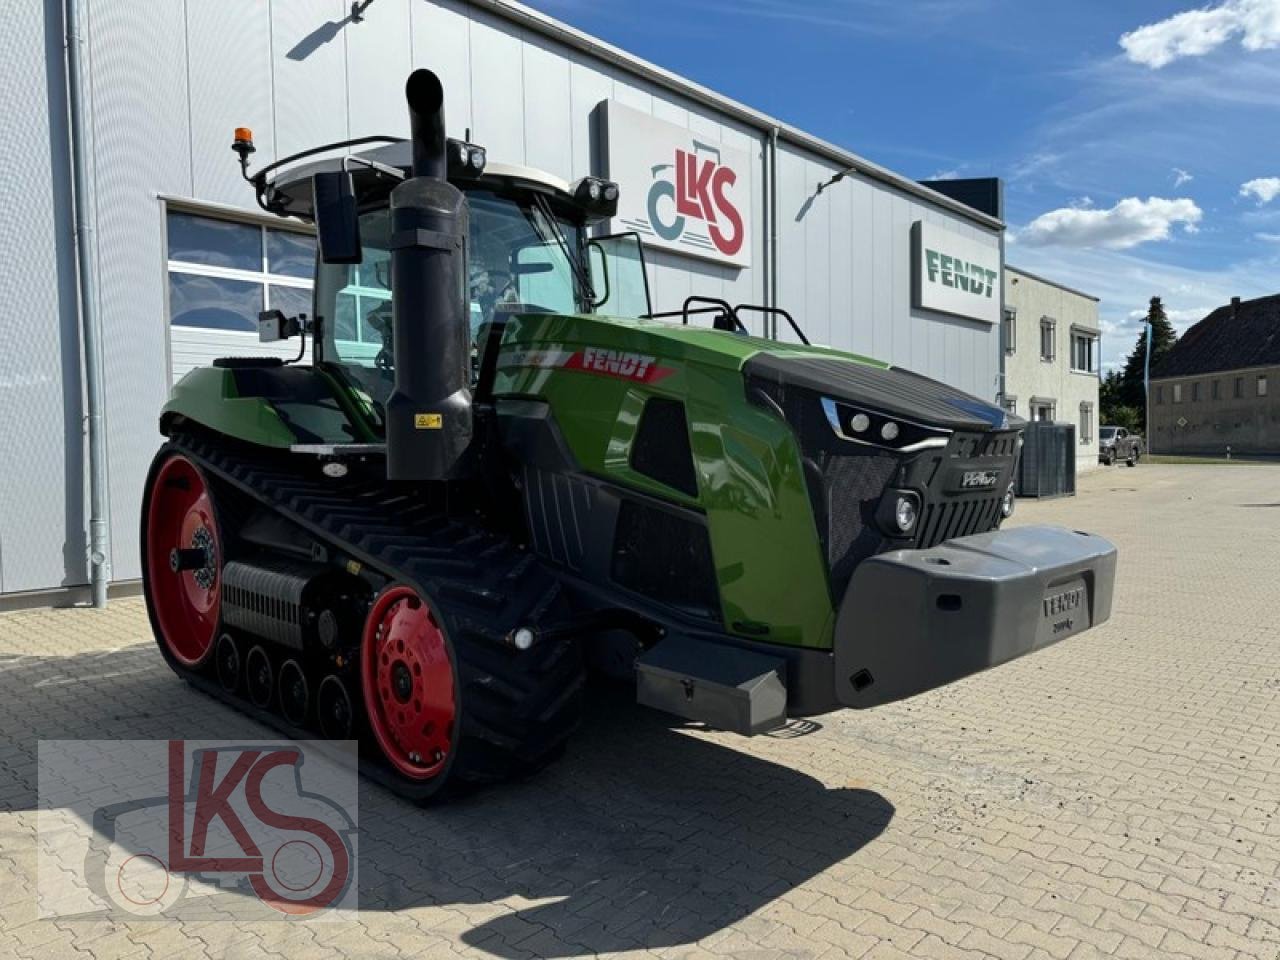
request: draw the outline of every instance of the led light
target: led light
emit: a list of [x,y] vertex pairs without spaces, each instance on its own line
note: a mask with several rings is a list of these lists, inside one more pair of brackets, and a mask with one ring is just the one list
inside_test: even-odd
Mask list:
[[330,461],[323,464],[322,471],[327,477],[334,478],[341,478],[347,475],[348,469],[346,465],[339,461]]
[[1007,518],[1013,514],[1015,506],[1015,500],[1014,485],[1012,482],[1007,489],[1001,501],[1001,511],[1002,517]]
[[474,170],[479,171],[484,168],[486,161],[486,153],[484,149],[480,148],[472,148],[470,151],[470,165]]
[[893,441],[899,436],[900,430],[899,425],[892,421],[888,421],[881,427],[881,435],[884,440],[889,441]]
[[530,649],[534,642],[535,636],[532,630],[526,627],[520,627],[515,630],[511,636],[511,640],[516,649],[523,651]]
[[916,523],[917,515],[916,503],[910,497],[900,496],[897,501],[895,509],[895,520],[900,531],[904,533],[909,533]]
[[587,189],[589,198],[593,201],[599,201],[601,194],[600,182],[593,180],[588,182],[588,186]]
[[617,200],[619,193],[619,189],[616,183],[608,182],[604,188],[604,197],[606,200],[611,202]]
[[870,424],[869,417],[864,413],[856,413],[850,420],[850,428],[856,433],[863,433],[869,428]]
[[466,144],[460,142],[455,144],[454,150],[456,155],[457,162],[462,166],[466,166],[469,161],[469,150]]

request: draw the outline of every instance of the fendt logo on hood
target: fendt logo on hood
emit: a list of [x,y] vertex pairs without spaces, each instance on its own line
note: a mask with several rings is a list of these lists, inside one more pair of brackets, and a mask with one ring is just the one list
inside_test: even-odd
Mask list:
[[613,101],[606,101],[606,131],[608,175],[621,185],[615,230],[634,230],[648,246],[743,267],[750,266],[751,235],[752,157],[731,140],[722,141],[712,132],[692,132],[689,128],[670,123]]

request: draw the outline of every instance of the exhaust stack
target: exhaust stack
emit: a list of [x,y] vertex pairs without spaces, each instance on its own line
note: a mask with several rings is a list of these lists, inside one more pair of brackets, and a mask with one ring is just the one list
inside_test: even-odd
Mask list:
[[443,90],[439,77],[427,69],[413,71],[406,84],[412,144],[412,178],[401,183],[391,192],[391,275],[395,385],[386,407],[387,478],[399,480],[440,480],[460,475],[472,434],[472,399],[470,389],[469,308],[467,260],[468,210],[463,193],[446,181],[447,167]]

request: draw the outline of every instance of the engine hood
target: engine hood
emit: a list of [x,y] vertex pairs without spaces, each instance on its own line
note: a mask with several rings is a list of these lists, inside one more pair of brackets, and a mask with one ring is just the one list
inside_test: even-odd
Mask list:
[[1023,420],[1009,416],[1002,409],[939,381],[899,368],[867,364],[835,357],[800,356],[762,352],[747,360],[743,369],[746,376],[784,388],[794,386],[841,400],[869,406],[902,419],[953,430],[989,431],[1021,427]]

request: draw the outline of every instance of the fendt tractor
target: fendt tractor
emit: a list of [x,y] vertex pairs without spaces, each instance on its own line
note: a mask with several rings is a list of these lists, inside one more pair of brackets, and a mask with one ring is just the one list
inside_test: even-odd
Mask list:
[[924,692],[1091,628],[1110,616],[1116,553],[1104,538],[1045,525],[998,529],[1011,511],[1021,423],[984,401],[900,368],[809,343],[785,311],[694,297],[667,314],[653,312],[639,236],[592,234],[617,211],[618,184],[590,175],[572,184],[534,169],[489,162],[481,145],[446,137],[440,80],[424,69],[407,79],[410,138],[368,137],[307,150],[249,173],[252,133],[236,131],[240,170],[268,212],[314,223],[318,244],[312,315],[261,314],[261,340],[299,339],[298,359],[227,357],[178,381],[159,418],[165,442],[148,475],[140,532],[148,610],[163,656],[182,678],[292,736],[359,739],[361,770],[410,798],[532,772],[559,754],[580,718],[587,672],[625,679],[640,703],[717,728],[752,735],[843,707],[869,708]]

